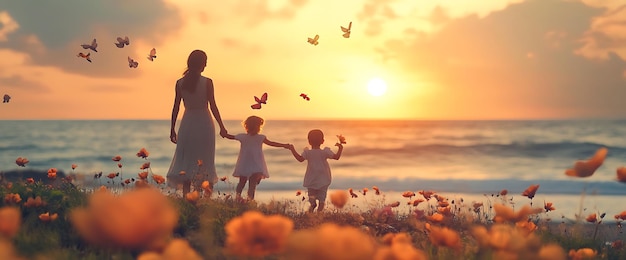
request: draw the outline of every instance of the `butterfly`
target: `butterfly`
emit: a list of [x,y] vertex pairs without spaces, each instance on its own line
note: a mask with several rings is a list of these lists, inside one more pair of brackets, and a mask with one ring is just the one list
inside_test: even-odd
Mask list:
[[344,38],[348,38],[350,37],[351,29],[352,22],[350,22],[348,28],[346,28],[342,26],[340,26],[342,31],[344,32],[343,36]]
[[92,42],[90,43],[92,44],[83,44],[80,46],[84,49],[90,49],[94,51],[95,52],[97,52],[97,49],[96,49],[98,45],[95,38],[94,38]]
[[9,103],[9,102],[11,98],[8,94],[4,94],[3,99],[3,103]]
[[315,35],[315,37],[313,38],[308,38],[308,43],[312,44],[313,45],[318,45],[318,43],[319,35]]
[[115,43],[114,43],[118,48],[122,48],[126,45],[128,45],[130,44],[128,36],[125,36],[125,38],[117,37],[117,41],[119,42]]
[[129,57],[128,56],[128,61],[130,69],[131,68],[137,68],[138,66],[138,62]]
[[300,96],[301,97],[306,100],[308,101],[311,99],[308,97],[309,96],[303,93],[301,93]]
[[85,58],[88,62],[92,62],[90,58],[90,53],[85,54],[81,52],[77,54],[77,57]]
[[254,109],[259,109],[261,108],[261,104],[266,104],[268,96],[268,95],[269,94],[265,93],[261,96],[261,98],[256,97],[258,96],[254,96],[254,97],[256,104],[251,105],[251,108]]
[[148,60],[152,61],[157,57],[156,54],[156,50],[157,49],[153,48],[152,49],[150,52],[150,53],[147,58]]

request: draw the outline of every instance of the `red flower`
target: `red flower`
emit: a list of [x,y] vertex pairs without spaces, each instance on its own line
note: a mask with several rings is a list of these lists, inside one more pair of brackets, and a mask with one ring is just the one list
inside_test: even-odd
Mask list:
[[145,159],[149,156],[149,152],[144,148],[143,148],[137,153],[137,157],[140,157]]

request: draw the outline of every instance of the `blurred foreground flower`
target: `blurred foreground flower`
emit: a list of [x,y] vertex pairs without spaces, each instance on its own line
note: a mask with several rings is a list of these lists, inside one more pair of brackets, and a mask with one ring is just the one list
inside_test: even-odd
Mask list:
[[590,248],[583,248],[576,250],[572,249],[570,250],[568,256],[569,254],[570,259],[575,260],[591,259],[595,259],[597,252],[594,250]]
[[617,174],[617,179],[619,182],[626,183],[626,167],[619,167],[620,168],[617,168],[616,176]]
[[58,214],[56,213],[51,214],[48,212],[44,213],[39,215],[39,219],[43,222],[50,222],[54,221],[58,218]]
[[496,223],[488,229],[483,225],[476,226],[471,229],[471,234],[476,240],[481,249],[488,249],[493,251],[492,259],[537,259],[539,255],[546,256],[553,256],[547,258],[538,258],[540,259],[566,259],[558,257],[564,255],[564,251],[551,247],[544,252],[540,248],[542,240],[533,233],[528,233],[525,229],[514,226],[510,224]]
[[0,210],[0,236],[5,238],[12,239],[16,235],[19,230],[21,223],[22,218],[21,217],[21,211],[16,207],[2,207]]
[[29,208],[32,207],[39,207],[45,205],[45,204],[40,196],[36,196],[35,198],[29,197],[25,203],[23,204],[24,206]]
[[134,250],[151,250],[163,248],[170,237],[174,228],[178,223],[178,213],[166,196],[156,189],[152,188],[138,188],[123,193],[117,197],[105,189],[90,195],[88,207],[73,209],[70,214],[70,220],[81,236],[91,244],[111,248],[118,248]]
[[285,248],[287,240],[293,229],[293,224],[292,219],[279,215],[266,216],[259,212],[255,211],[247,211],[240,216],[232,219],[225,225],[225,230],[227,237],[225,243],[226,250],[230,253],[234,255],[254,257],[261,257],[282,252]]
[[600,147],[595,153],[592,157],[587,160],[583,161],[576,161],[574,167],[566,170],[565,173],[567,176],[578,177],[588,177],[594,174],[597,169],[602,165],[608,153],[608,149],[604,147]]
[[387,233],[383,238],[383,242],[385,245],[377,249],[373,257],[374,260],[402,260],[406,259],[415,260],[424,260],[428,259],[425,253],[420,250],[415,248],[412,243],[411,237],[407,233],[401,232],[403,233]]
[[200,195],[198,191],[195,191],[188,193],[185,195],[185,199],[189,202],[195,205],[199,199],[200,197]]
[[21,167],[25,167],[28,162],[29,164],[29,160],[25,157],[18,157],[15,162],[16,162],[17,165]]
[[501,204],[494,204],[493,206],[495,213],[494,222],[499,223],[508,222],[515,223],[520,221],[527,220],[529,215],[540,213],[544,210],[540,208],[532,208],[528,205],[524,205],[520,210],[516,212],[511,208]]
[[17,204],[21,202],[22,200],[20,195],[18,194],[20,193],[8,193],[10,194],[6,194],[4,198],[5,203],[10,204]]
[[342,226],[332,223],[326,222],[313,229],[298,230],[289,237],[285,259],[312,260],[356,260],[371,259],[375,252],[375,242],[371,236],[356,228],[351,226]]
[[456,250],[460,250],[462,246],[459,234],[455,231],[446,227],[431,226],[429,223],[426,223],[426,227],[429,232],[429,238],[432,244],[436,246],[448,247]]
[[176,260],[180,259],[189,260],[202,260],[203,258],[191,247],[187,241],[183,239],[178,238],[172,240],[165,248],[162,253],[155,252],[153,251],[145,252],[138,256],[137,260]]
[[339,208],[343,208],[347,202],[349,198],[348,193],[347,193],[343,190],[336,190],[330,194],[330,198],[331,202],[335,207]]

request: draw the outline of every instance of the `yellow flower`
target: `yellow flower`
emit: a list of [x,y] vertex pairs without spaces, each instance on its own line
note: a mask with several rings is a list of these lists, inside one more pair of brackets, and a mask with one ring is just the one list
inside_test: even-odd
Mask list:
[[137,260],[175,260],[179,259],[192,260],[201,260],[203,259],[189,244],[186,240],[178,238],[171,241],[165,248],[161,254],[153,251],[145,252],[138,256]]
[[328,260],[356,260],[371,259],[375,252],[375,242],[372,237],[359,229],[351,226],[341,226],[329,222],[325,222],[316,228],[310,229],[305,229],[294,232],[290,237],[285,255],[285,259],[311,260],[317,260],[321,259]]
[[583,248],[576,250],[572,249],[570,250],[568,256],[569,254],[570,259],[575,260],[591,259],[595,259],[597,252],[594,250],[590,248]]
[[138,158],[139,157],[146,159],[149,155],[149,153],[145,148],[141,148],[139,152],[136,154]]
[[48,212],[44,213],[39,215],[39,219],[43,222],[51,222],[57,219],[58,218],[58,214],[56,213],[51,214]]
[[293,229],[293,224],[292,220],[286,217],[279,215],[266,216],[259,212],[255,211],[246,211],[243,215],[231,219],[225,226],[225,230],[227,237],[225,243],[226,250],[232,254],[241,256],[260,257],[282,252],[285,248],[287,240]]
[[73,225],[81,236],[91,244],[107,248],[118,248],[132,250],[142,250],[161,249],[165,246],[178,222],[178,212],[165,195],[155,188],[142,188],[129,190],[117,196],[106,190],[93,193],[90,197],[87,207],[73,209],[69,216]]
[[51,179],[56,179],[57,175],[57,169],[55,168],[50,168],[47,173],[48,178]]
[[335,207],[339,208],[343,208],[347,202],[349,198],[347,193],[343,190],[339,190],[335,191],[330,194],[330,198],[331,202]]
[[16,235],[19,230],[21,223],[22,218],[21,216],[21,212],[19,208],[13,207],[2,207],[0,210],[0,235],[6,238],[11,239]]
[[566,170],[565,173],[567,176],[578,177],[588,177],[594,174],[597,169],[602,165],[608,153],[608,149],[604,147],[600,147],[592,157],[587,160],[583,161],[576,161],[574,167]]
[[529,199],[533,199],[535,195],[536,191],[537,191],[540,185],[538,184],[534,185],[530,185],[522,194],[524,196],[528,197]]

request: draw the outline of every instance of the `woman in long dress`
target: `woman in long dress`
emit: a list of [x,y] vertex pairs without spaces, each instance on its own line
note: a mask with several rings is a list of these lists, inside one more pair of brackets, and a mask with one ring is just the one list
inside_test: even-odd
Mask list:
[[[219,125],[222,138],[228,134],[225,128],[215,101],[213,83],[211,79],[201,75],[206,66],[207,58],[206,53],[200,50],[195,50],[190,53],[187,62],[187,70],[183,73],[183,77],[177,80],[175,88],[175,97],[172,111],[170,140],[177,146],[167,175],[168,186],[179,189],[182,185],[183,197],[190,192],[191,186],[198,187],[204,180],[208,180],[211,187],[218,181],[215,165],[215,128],[211,112]],[[175,128],[181,100],[184,104],[184,111],[177,134]]]

